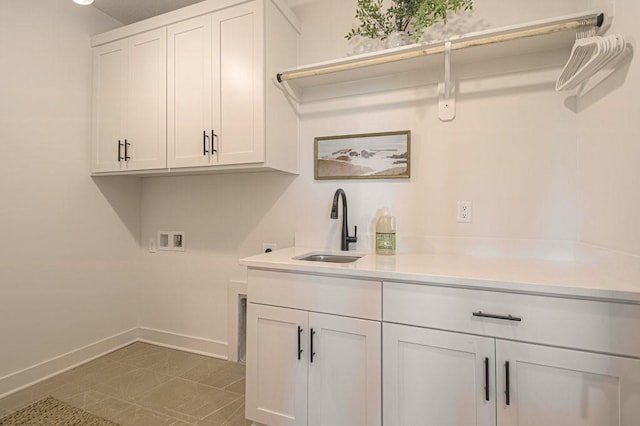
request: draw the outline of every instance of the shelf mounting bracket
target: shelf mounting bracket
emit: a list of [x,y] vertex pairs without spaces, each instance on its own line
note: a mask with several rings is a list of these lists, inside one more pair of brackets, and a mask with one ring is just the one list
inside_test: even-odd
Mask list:
[[439,117],[441,121],[452,121],[455,117],[456,112],[455,105],[455,85],[451,78],[451,42],[447,41],[444,45],[444,76],[443,81],[439,83]]

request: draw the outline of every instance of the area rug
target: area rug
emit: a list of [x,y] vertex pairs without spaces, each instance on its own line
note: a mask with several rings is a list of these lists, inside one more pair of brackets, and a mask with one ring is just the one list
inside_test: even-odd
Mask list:
[[0,419],[0,426],[16,426],[20,425],[29,426],[51,426],[55,425],[74,426],[118,426],[117,424],[99,417],[67,404],[52,397],[47,397]]

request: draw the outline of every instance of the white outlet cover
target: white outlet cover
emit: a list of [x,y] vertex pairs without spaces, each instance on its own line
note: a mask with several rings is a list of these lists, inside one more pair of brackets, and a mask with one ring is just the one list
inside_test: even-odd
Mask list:
[[456,214],[456,218],[458,223],[472,223],[472,203],[469,201],[458,201],[457,204]]

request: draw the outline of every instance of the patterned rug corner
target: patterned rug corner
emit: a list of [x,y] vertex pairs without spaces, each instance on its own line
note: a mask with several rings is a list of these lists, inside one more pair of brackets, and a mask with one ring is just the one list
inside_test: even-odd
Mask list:
[[75,426],[118,426],[118,424],[99,417],[67,404],[52,397],[48,397],[23,408],[0,419],[0,426],[50,426],[54,425]]

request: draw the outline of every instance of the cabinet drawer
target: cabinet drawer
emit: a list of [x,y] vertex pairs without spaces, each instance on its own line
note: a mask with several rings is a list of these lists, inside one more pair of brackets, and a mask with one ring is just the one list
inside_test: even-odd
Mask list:
[[248,302],[257,303],[347,316],[381,321],[382,299],[381,282],[364,280],[300,274],[252,269],[248,270]]
[[[383,321],[524,341],[640,357],[640,305],[572,299],[548,296],[515,294],[511,293],[400,283],[384,282],[383,287]],[[473,316],[478,313],[518,317],[521,321]]]

